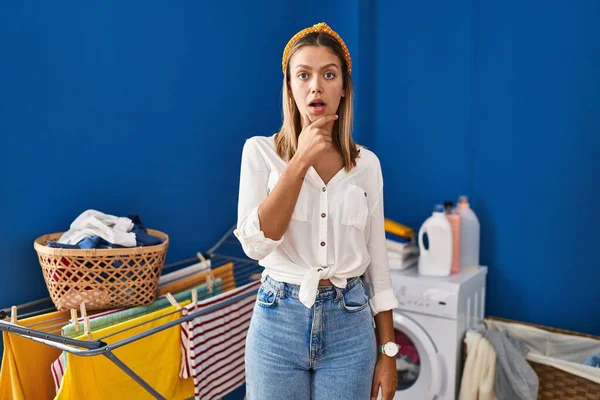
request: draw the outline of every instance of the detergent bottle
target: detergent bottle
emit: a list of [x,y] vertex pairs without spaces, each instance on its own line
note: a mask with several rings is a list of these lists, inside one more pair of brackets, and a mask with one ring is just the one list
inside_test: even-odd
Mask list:
[[452,201],[445,201],[444,206],[446,214],[446,217],[450,223],[452,231],[453,248],[452,251],[452,261],[451,274],[460,273],[460,246],[461,234],[460,236],[461,228],[461,217],[454,208],[454,205]]
[[461,216],[460,263],[461,268],[468,267],[474,267],[479,266],[480,248],[480,223],[475,213],[470,207],[467,196],[460,196],[456,209],[459,215]]
[[[450,223],[446,217],[445,211],[443,205],[436,205],[432,214],[422,225],[419,231],[419,243],[420,253],[418,270],[421,275],[436,276],[447,276],[451,274],[452,260],[452,231]],[[427,234],[428,240],[428,247],[426,248],[424,242],[424,235]]]

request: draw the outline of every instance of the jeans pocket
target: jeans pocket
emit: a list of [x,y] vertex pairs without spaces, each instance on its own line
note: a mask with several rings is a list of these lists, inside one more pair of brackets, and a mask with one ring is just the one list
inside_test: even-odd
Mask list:
[[341,307],[345,312],[353,313],[361,311],[365,309],[369,306],[369,300],[364,288],[362,280],[345,293],[344,293],[342,298],[340,302]]
[[259,289],[257,295],[257,303],[260,307],[265,308],[271,308],[275,306],[277,301],[277,292],[271,288],[263,284]]

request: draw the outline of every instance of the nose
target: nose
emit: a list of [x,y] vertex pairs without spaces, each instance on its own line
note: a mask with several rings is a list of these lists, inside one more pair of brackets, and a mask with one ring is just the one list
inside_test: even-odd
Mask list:
[[312,94],[321,93],[323,92],[322,88],[322,84],[318,76],[316,76],[316,77],[312,79],[310,88]]

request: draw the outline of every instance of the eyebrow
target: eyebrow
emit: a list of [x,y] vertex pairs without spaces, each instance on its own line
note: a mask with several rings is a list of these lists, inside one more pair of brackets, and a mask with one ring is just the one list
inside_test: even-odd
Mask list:
[[[335,67],[339,69],[338,65],[334,63],[331,63],[326,65],[320,68],[322,69],[326,69],[331,67]],[[308,69],[312,69],[310,66],[302,64],[300,64],[296,66],[296,69],[301,68]]]

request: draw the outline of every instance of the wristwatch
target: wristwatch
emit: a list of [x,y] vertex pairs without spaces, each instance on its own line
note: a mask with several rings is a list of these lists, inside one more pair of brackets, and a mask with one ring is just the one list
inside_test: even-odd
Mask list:
[[384,354],[390,357],[395,357],[397,354],[401,346],[391,341],[384,344],[385,345],[380,345],[379,348],[381,354]]

